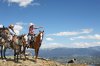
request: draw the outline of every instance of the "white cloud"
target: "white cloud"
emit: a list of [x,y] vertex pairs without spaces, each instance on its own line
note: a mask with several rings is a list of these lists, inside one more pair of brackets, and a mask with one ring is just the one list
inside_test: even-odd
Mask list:
[[0,24],[0,28],[4,27],[2,26],[4,25]]
[[80,33],[78,32],[60,32],[59,33],[51,34],[52,35],[59,36],[63,36],[72,35],[76,35]]
[[34,0],[7,0],[7,1],[9,5],[13,4],[17,4],[21,7],[26,7],[30,5],[41,5],[39,3],[35,3]]
[[46,38],[47,41],[53,41],[55,39],[51,38]]
[[61,48],[68,47],[64,44],[56,43],[44,43],[41,45],[41,49],[50,49]]
[[82,34],[87,34],[93,31],[93,29],[81,29],[81,31],[76,31],[66,32],[62,32],[51,34],[48,35],[60,36],[70,36]]
[[92,35],[82,36],[74,37],[70,38],[70,40],[81,39],[91,39],[96,40],[100,40],[100,35],[98,34],[94,34],[96,35]]
[[14,26],[14,30],[17,35],[19,35],[21,30],[24,28],[20,25],[19,24],[15,24]]
[[42,49],[49,49],[62,48],[85,48],[97,46],[100,46],[100,42],[77,42],[68,44],[55,43],[42,43],[41,48]]
[[93,29],[82,29],[82,33],[89,33],[93,31]]
[[74,46],[73,48],[88,48],[89,47],[100,46],[100,42],[80,42],[78,43],[73,43],[73,47]]

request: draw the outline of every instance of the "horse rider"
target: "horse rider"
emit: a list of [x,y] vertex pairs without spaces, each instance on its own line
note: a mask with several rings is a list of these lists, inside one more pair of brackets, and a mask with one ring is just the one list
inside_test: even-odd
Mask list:
[[30,23],[28,36],[28,40],[29,40],[28,44],[30,44],[30,41],[34,41],[34,38],[36,34],[34,33],[36,28],[37,29],[42,28],[43,27],[34,27],[36,26],[32,23]]
[[11,24],[8,26],[8,30],[9,30],[11,35],[15,35],[16,34],[14,30],[14,26],[15,25]]
[[13,37],[14,35],[14,38],[16,34],[14,30],[14,26],[15,25],[11,24],[8,26],[9,34],[9,41],[12,41]]

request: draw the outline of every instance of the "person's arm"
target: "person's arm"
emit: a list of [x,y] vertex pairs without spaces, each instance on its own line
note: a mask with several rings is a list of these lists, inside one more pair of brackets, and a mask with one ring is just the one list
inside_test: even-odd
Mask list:
[[13,35],[13,31],[10,29],[8,29],[11,35]]
[[33,28],[36,29],[40,29],[38,28]]
[[42,28],[44,27],[36,27],[33,29],[37,29]]
[[15,33],[14,29],[11,30]]
[[10,32],[13,36],[14,35],[16,34],[12,28],[10,31]]

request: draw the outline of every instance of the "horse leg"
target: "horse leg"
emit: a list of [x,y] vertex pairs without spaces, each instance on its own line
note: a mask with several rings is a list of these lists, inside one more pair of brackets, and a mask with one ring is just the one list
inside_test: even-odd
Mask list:
[[4,48],[4,53],[3,51],[4,57],[4,59],[7,59],[5,55],[5,53],[7,48]]
[[23,53],[26,61],[25,49],[26,51],[26,45],[23,50]]
[[35,49],[35,63],[37,61],[39,49]]
[[19,50],[20,51],[16,53],[19,53],[20,57],[21,60],[21,52],[22,54],[21,49],[21,45]]
[[17,52],[17,63],[18,61],[18,53],[20,52]]
[[3,55],[2,54],[3,50],[3,46],[1,46],[1,59],[3,59]]
[[14,50],[14,61],[16,61],[16,50]]

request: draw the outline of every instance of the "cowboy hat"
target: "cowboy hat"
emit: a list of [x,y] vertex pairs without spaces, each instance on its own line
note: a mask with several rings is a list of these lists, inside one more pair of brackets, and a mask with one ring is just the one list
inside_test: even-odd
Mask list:
[[11,23],[9,27],[12,27],[13,29],[14,25],[12,24]]
[[31,26],[35,24],[31,23],[28,25]]

